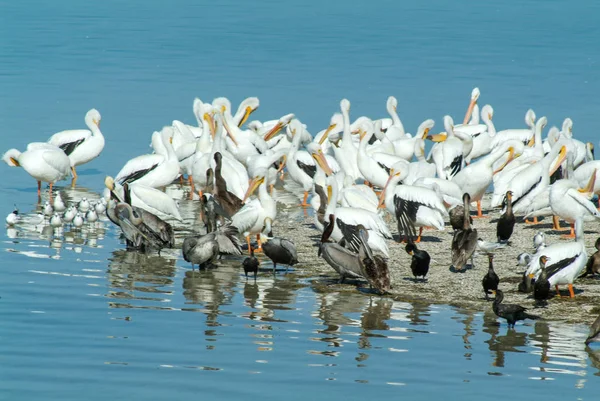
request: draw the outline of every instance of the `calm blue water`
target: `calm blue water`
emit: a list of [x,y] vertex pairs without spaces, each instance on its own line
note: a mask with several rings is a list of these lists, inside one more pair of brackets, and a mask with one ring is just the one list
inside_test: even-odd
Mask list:
[[[56,2],[0,0],[0,149],[19,148],[64,129],[83,128],[83,116],[91,106],[100,110],[107,144],[100,158],[80,168],[79,189],[65,192],[74,199],[100,192],[105,174],[115,174],[128,158],[147,152],[150,134],[177,119],[193,124],[192,101],[196,96],[205,101],[225,95],[235,104],[247,96],[259,96],[262,106],[251,118],[268,120],[293,111],[314,133],[325,127],[344,96],[352,101],[352,116],[386,117],[385,102],[390,94],[399,98],[398,111],[409,133],[425,118],[434,118],[440,127],[444,113],[462,120],[473,86],[481,88],[480,104],[493,104],[497,129],[522,127],[525,112],[529,106],[555,126],[571,116],[576,138],[596,142],[597,95],[600,91],[598,47],[600,4],[593,1],[508,1],[503,3],[430,1],[425,4],[376,1],[355,5],[343,1],[261,2],[140,1]],[[463,399],[481,399],[483,394],[510,393],[513,399],[596,399],[600,386],[597,378],[600,356],[586,352],[580,343],[587,328],[542,322],[518,327],[515,333],[495,325],[495,316],[433,305],[401,303],[363,295],[324,292],[308,272],[261,276],[256,284],[243,280],[236,260],[215,270],[192,275],[177,253],[158,258],[124,252],[113,227],[55,236],[36,232],[32,223],[15,231],[8,230],[1,236],[0,303],[0,399],[159,399],[191,397],[234,399],[256,395],[264,399],[331,398],[407,395],[411,399],[431,399],[452,392]],[[15,203],[23,213],[33,213],[36,207],[35,184],[23,171],[2,167],[0,211],[8,213]]]

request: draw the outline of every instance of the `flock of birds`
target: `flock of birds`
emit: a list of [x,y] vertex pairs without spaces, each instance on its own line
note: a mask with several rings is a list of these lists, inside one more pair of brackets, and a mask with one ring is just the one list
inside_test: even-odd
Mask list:
[[[388,118],[373,119],[363,116],[350,121],[350,101],[342,99],[339,112],[332,114],[329,126],[313,136],[293,113],[265,122],[247,120],[260,104],[257,98],[245,98],[234,113],[228,98],[218,98],[207,104],[195,98],[193,109],[198,125],[189,125],[176,121],[151,135],[152,153],[131,158],[114,177],[106,177],[104,200],[86,209],[63,209],[53,201],[51,221],[93,221],[94,214],[103,213],[122,230],[128,249],[144,251],[175,247],[174,227],[167,220],[182,221],[177,202],[164,192],[164,188],[177,180],[189,186],[191,200],[198,196],[205,233],[185,238],[182,245],[183,259],[200,268],[211,266],[221,255],[243,255],[241,236],[246,239],[249,256],[243,261],[244,272],[256,275],[259,264],[253,253],[262,251],[273,263],[291,266],[299,262],[294,242],[272,234],[277,221],[276,191],[284,190],[298,197],[301,206],[314,208],[314,226],[322,234],[317,253],[338,273],[341,279],[365,279],[373,289],[383,294],[391,290],[387,240],[393,236],[384,219],[386,209],[396,219],[399,233],[407,243],[405,249],[412,257],[412,274],[425,280],[432,257],[418,246],[424,227],[443,231],[448,220],[454,231],[451,249],[453,271],[464,271],[476,250],[489,255],[489,269],[482,282],[486,298],[495,292],[493,310],[511,324],[531,316],[519,305],[504,304],[493,267],[493,254],[509,244],[518,215],[536,223],[539,216],[553,216],[554,227],[560,230],[560,219],[570,224],[573,241],[539,246],[535,253],[519,255],[519,262],[527,268],[520,289],[533,292],[536,300],[543,303],[549,298],[552,286],[566,285],[574,298],[573,283],[583,272],[600,273],[600,252],[588,259],[583,236],[583,222],[599,219],[600,214],[592,200],[600,191],[600,161],[594,160],[594,145],[574,139],[571,119],[565,119],[561,129],[552,126],[544,139],[542,133],[548,120],[528,110],[525,116],[526,128],[495,130],[492,106],[478,107],[479,89],[474,89],[462,124],[455,124],[451,116],[443,117],[444,132],[433,134],[434,121],[429,119],[420,124],[415,135],[407,133],[397,113],[397,100],[390,96],[387,103]],[[39,196],[42,182],[48,183],[51,202],[53,184],[71,175],[75,187],[78,166],[95,159],[103,150],[105,141],[100,128],[101,114],[93,108],[84,116],[88,130],[67,130],[52,135],[47,142],[30,143],[24,153],[12,148],[2,158],[10,166],[20,166],[37,181]],[[489,207],[503,209],[496,226],[497,243],[481,241],[471,219],[483,217],[482,200],[492,185],[493,191]],[[18,211],[7,216],[7,224],[14,224]],[[424,149],[427,139],[434,143],[427,155]],[[476,203],[477,213],[471,217],[471,204]]]

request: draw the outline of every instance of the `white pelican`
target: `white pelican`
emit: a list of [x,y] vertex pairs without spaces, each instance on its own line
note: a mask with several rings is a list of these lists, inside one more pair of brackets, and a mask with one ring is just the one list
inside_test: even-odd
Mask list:
[[[334,113],[331,118],[329,126],[326,129],[321,131],[316,134],[313,141],[319,144],[325,154],[329,154],[332,149],[332,142],[336,142],[340,139],[338,134],[342,131],[343,127],[343,117],[341,113]],[[333,141],[327,140],[330,136],[334,136]]]
[[390,170],[390,176],[380,196],[380,206],[384,204],[390,212],[397,218],[399,227],[411,226],[405,222],[410,221],[412,225],[420,228],[418,237],[416,242],[420,242],[423,227],[426,226],[434,227],[440,231],[444,231],[444,219],[447,214],[446,210],[439,195],[433,190],[427,188],[410,185],[397,185],[406,177],[407,173],[402,164],[398,164],[393,166]]
[[462,199],[464,191],[453,181],[432,177],[421,177],[413,182],[412,185],[428,188],[436,191],[436,187],[438,188],[445,206],[448,210],[463,203]]
[[107,176],[105,179],[105,186],[119,198],[134,207],[138,207],[158,216],[162,218],[169,217],[182,221],[177,202],[167,194],[157,189],[138,184],[124,187],[114,181],[113,177]]
[[[166,151],[166,155],[158,154],[148,154],[135,157],[127,162],[115,177],[115,181],[122,185],[125,183],[131,184],[135,183],[144,185],[155,188],[165,187],[173,182],[179,175],[180,171],[179,162],[171,143],[171,137],[167,130],[160,134],[156,132],[152,136],[160,135],[160,140]],[[159,141],[153,141],[154,144]]]
[[527,269],[526,274],[534,277],[540,274],[539,258],[544,255],[550,260],[552,264],[546,267],[550,284],[555,286],[558,295],[559,293],[558,285],[568,284],[570,296],[574,298],[573,282],[582,272],[585,268],[587,260],[587,254],[583,234],[583,219],[580,217],[575,220],[575,231],[576,241],[569,243],[562,242],[550,245],[542,249],[534,255],[532,257]]
[[[313,183],[314,170],[307,168],[307,164],[298,158],[303,155],[299,151],[300,142],[302,138],[301,133],[303,129],[301,122],[295,118],[290,124],[290,128],[293,134],[293,139],[292,146],[289,150],[287,157],[287,166],[289,175],[292,180],[301,185],[304,192],[304,196],[302,206],[308,206],[307,202],[309,193],[312,187]],[[328,176],[334,173],[328,165],[325,155],[317,144],[310,143],[317,146],[309,146],[311,155]]]
[[[241,127],[246,121],[252,112],[254,112],[259,106],[259,102],[258,98],[254,97],[250,97],[243,100],[238,107],[237,112],[232,117],[233,122],[237,127]],[[218,97],[213,100],[212,104],[217,112],[223,112],[227,111],[232,112],[231,102],[225,97]]]
[[410,162],[408,176],[402,181],[406,184],[412,185],[417,180],[421,178],[432,178],[436,176],[436,165],[428,161],[425,157],[425,141],[419,137],[414,142],[414,154],[418,161]]
[[480,91],[479,88],[475,87],[472,91],[471,95],[471,99],[463,122],[463,125],[467,125],[467,124],[471,118],[471,115],[473,111],[475,105],[480,95]]
[[393,141],[406,138],[406,135],[404,127],[397,113],[397,99],[393,96],[389,96],[386,103],[386,108],[392,119],[384,119],[380,120],[382,124],[382,128],[385,129],[385,133],[388,138]]
[[336,178],[331,176],[327,178],[327,186],[328,204],[324,216],[335,215],[335,226],[330,237],[336,241],[340,241],[344,236],[342,229],[352,228],[362,224],[367,230],[369,234],[368,244],[373,250],[377,250],[388,256],[388,248],[384,238],[393,238],[389,229],[381,217],[376,213],[359,208],[347,207],[337,207],[338,189]]
[[464,167],[464,157],[469,154],[472,148],[472,136],[463,133],[454,131],[454,125],[452,117],[448,116],[444,116],[444,126],[446,130],[446,134],[431,135],[426,138],[436,142],[443,142],[434,144],[427,159],[432,158],[437,167],[438,178],[449,179],[458,173]]
[[496,146],[500,143],[505,141],[509,139],[516,139],[521,141],[525,144],[529,142],[534,134],[535,125],[536,117],[535,112],[530,108],[525,115],[525,123],[530,127],[525,129],[509,129],[497,131],[495,136],[492,142],[492,148]]
[[595,169],[591,175],[587,184],[584,188],[580,188],[578,182],[570,179],[564,179],[556,181],[550,188],[549,197],[549,201],[553,214],[561,218],[571,224],[571,232],[570,237],[575,237],[574,224],[577,218],[581,218],[585,221],[593,221],[600,218],[600,213],[589,199],[594,195],[593,191],[595,184],[597,171]]
[[336,158],[342,170],[354,180],[358,179],[362,177],[357,164],[357,158],[358,150],[355,146],[352,139],[349,119],[350,105],[350,100],[344,99],[340,102],[340,106],[343,118],[343,133],[341,146],[334,146],[333,150]]
[[[276,152],[268,148],[263,154],[252,156],[247,159],[246,164],[249,177],[255,177],[261,169],[268,169],[267,182],[270,192],[272,192],[277,179],[277,175],[282,171],[286,164],[287,152],[286,150],[280,150]],[[276,164],[281,158],[281,161],[277,167]]]
[[[498,172],[514,159],[522,154],[524,146],[520,141],[509,141],[497,148],[490,154],[467,166],[457,173],[451,180],[461,187],[463,191],[469,193],[471,201],[477,201],[477,217],[483,217],[481,203],[481,201],[487,189],[492,182],[494,173]],[[494,171],[492,165],[506,153],[509,154],[505,164]]]
[[394,150],[394,154],[399,157],[405,160],[410,161],[415,153],[415,149],[416,143],[419,139],[426,139],[430,131],[433,127],[435,123],[432,119],[427,119],[420,124],[417,130],[417,134],[413,137],[407,135],[403,138],[398,139],[393,141]]
[[[516,176],[508,182],[500,184],[499,179],[494,186],[494,194],[492,200],[491,207],[495,207],[500,205],[505,194],[509,189],[513,194],[513,212],[516,214],[525,211],[529,205],[538,195],[544,191],[549,184],[551,175],[555,172],[565,159],[567,150],[566,146],[557,143],[552,149],[541,161],[513,170],[518,172]],[[558,156],[556,163],[552,164]]]
[[[230,137],[226,138],[227,148],[234,157],[241,163],[245,165],[246,162],[249,157],[258,155],[264,153],[268,148],[267,143],[260,137],[250,130],[241,130],[238,126],[234,124],[234,120],[228,110],[226,110],[220,114],[221,116],[224,128],[230,135]],[[230,138],[235,138],[235,143],[234,141]]]
[[373,128],[373,124],[369,122],[362,123],[360,130],[360,142],[358,150],[356,165],[357,164],[360,172],[366,181],[381,188],[383,188],[389,177],[388,168],[384,163],[387,159],[393,159],[392,164],[399,161],[403,161],[403,159],[384,153],[379,153],[367,154],[367,146],[374,133]]
[[595,184],[593,190],[591,191],[600,196],[600,160],[594,160],[583,164],[574,170],[572,177],[572,179],[578,182],[581,187],[587,183],[595,170],[596,173],[595,177]]
[[492,150],[491,144],[496,132],[494,124],[492,120],[494,111],[491,105],[485,105],[481,111],[481,115],[486,127],[487,127],[485,131],[473,135],[473,148],[466,158],[466,163],[471,163],[472,160],[488,154]]
[[77,179],[76,166],[86,163],[98,157],[105,145],[105,140],[99,127],[101,119],[100,113],[95,109],[90,109],[85,116],[85,122],[89,130],[82,129],[78,130],[67,130],[59,132],[51,136],[47,142],[62,149],[69,158],[73,179],[73,186]]
[[50,186],[50,197],[52,197],[52,192],[53,184],[60,180],[64,179],[69,173],[71,163],[67,155],[59,148],[53,145],[43,142],[35,142],[28,144],[26,151],[21,152],[14,148],[7,151],[2,158],[10,167],[21,167],[38,182],[38,197],[41,193],[41,182],[47,182]]
[[571,146],[569,148],[573,150],[574,156],[573,163],[573,167],[576,168],[582,164],[589,161],[593,160],[593,144],[589,143],[585,143],[574,138],[573,139],[572,127],[573,123],[570,118],[566,118],[563,123],[563,128],[560,134],[560,138],[564,141],[570,143]]
[[[248,251],[252,249],[250,242],[250,235],[254,234],[257,235],[258,250],[262,250],[260,235],[263,228],[265,219],[270,218],[273,222],[277,215],[276,202],[269,194],[267,188],[269,175],[268,170],[263,168],[256,173],[251,182],[247,192],[244,197],[243,201],[245,204],[239,211],[232,216],[232,225],[238,229],[239,233],[246,237],[248,244]],[[248,197],[258,188],[258,198],[247,201]]]

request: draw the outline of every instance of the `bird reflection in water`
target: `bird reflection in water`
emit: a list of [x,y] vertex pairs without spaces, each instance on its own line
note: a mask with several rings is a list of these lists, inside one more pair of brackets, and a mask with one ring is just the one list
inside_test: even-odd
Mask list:
[[[109,261],[107,275],[111,289],[108,296],[113,299],[110,303],[112,307],[161,309],[170,309],[158,304],[166,301],[172,293],[171,289],[176,268],[175,264],[176,260],[156,255],[148,255],[137,252],[129,252],[123,249],[114,250]],[[134,300],[158,302],[150,306],[146,302],[137,304]],[[127,300],[127,302],[117,301],[115,300]]]
[[[504,335],[500,335],[501,327],[498,323],[496,315],[489,309],[484,312],[484,321],[483,332],[490,334],[490,339],[486,341],[493,357],[492,365],[496,367],[505,367],[505,353],[509,352],[522,353],[527,352],[518,348],[523,347],[527,344],[527,334],[525,333],[514,330],[506,330]],[[487,374],[499,374],[496,372],[490,372]]]
[[472,354],[472,347],[470,339],[475,333],[472,327],[474,319],[474,312],[466,309],[456,309],[458,316],[453,317],[453,319],[458,320],[464,325],[464,334],[461,336],[463,340],[465,351],[464,356],[467,360],[471,360]]

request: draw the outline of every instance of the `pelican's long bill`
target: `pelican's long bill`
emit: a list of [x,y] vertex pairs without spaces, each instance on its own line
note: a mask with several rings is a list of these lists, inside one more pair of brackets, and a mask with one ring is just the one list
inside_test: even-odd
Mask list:
[[511,161],[520,156],[520,154],[515,154],[515,150],[513,146],[510,146],[508,149],[509,154],[507,159],[499,168],[494,171],[493,170],[493,175],[494,175],[504,169]]
[[247,190],[244,196],[243,200],[244,204],[246,201],[256,190],[265,180],[265,177],[256,177],[251,180],[251,181]]
[[594,169],[592,174],[586,186],[582,188],[578,189],[578,191],[582,193],[587,193],[591,195],[589,196],[593,196],[593,192],[595,185],[597,169]]
[[383,206],[385,202],[385,196],[387,188],[392,179],[396,176],[400,175],[400,171],[396,171],[392,168],[391,170],[390,168],[390,175],[384,187],[381,192],[379,200],[378,207],[379,208],[383,207]]
[[246,122],[249,117],[251,113],[253,113],[255,109],[249,106],[248,105],[245,109],[244,115],[238,124],[238,127],[240,127]]
[[238,146],[238,143],[232,131],[227,122],[225,117],[223,115],[222,122],[224,127],[227,133],[231,139],[233,143],[237,146]]
[[426,127],[423,132],[422,137],[423,140],[427,139],[428,135],[430,131],[430,128],[428,127]]
[[274,136],[286,125],[280,121],[278,121],[274,127],[264,135],[264,141],[268,141],[274,137]]
[[442,133],[431,135],[426,136],[425,138],[430,140],[433,142],[444,142],[448,137],[446,132],[442,132]]
[[567,149],[565,145],[563,145],[560,150],[556,163],[552,169],[550,171],[549,175],[552,176],[565,160],[567,155]]
[[333,174],[333,172],[326,159],[326,158],[321,149],[319,149],[318,152],[311,154],[314,159],[318,164],[324,171],[327,176],[329,176]]
[[319,145],[321,145],[327,140],[328,136],[332,130],[336,127],[337,123],[336,125],[335,123],[330,125],[329,126],[326,130],[322,136],[319,141]]

